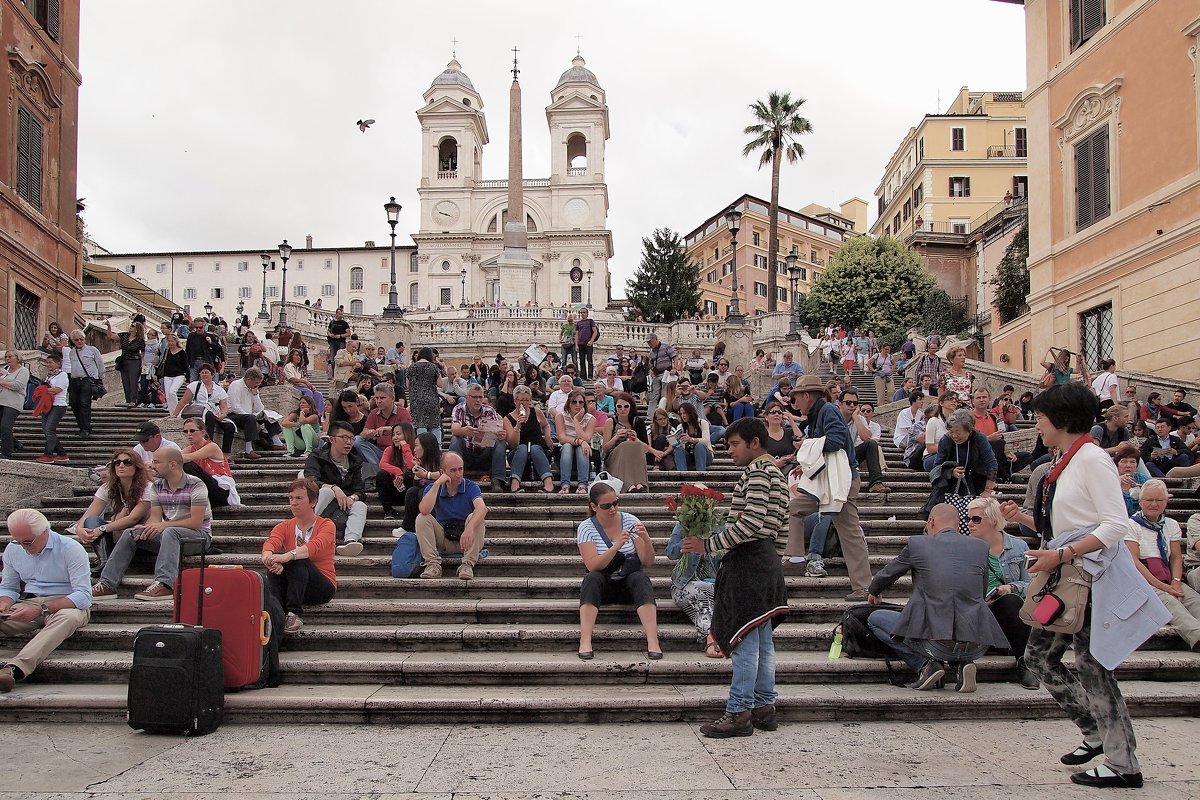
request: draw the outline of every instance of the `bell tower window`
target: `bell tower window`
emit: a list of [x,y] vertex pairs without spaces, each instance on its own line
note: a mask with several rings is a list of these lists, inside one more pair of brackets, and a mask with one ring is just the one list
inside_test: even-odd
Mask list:
[[586,173],[588,157],[587,152],[587,143],[585,137],[579,133],[574,133],[567,140],[568,175],[582,175]]
[[446,137],[438,144],[438,169],[439,173],[452,173],[457,171],[458,165],[458,145],[456,141],[453,137]]

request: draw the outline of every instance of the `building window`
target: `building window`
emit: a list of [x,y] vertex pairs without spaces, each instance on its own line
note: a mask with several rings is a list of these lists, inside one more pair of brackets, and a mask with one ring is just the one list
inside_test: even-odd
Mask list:
[[244,286],[239,288],[238,293],[238,297],[241,299],[247,299],[252,297],[252,291],[251,287]]
[[754,282],[754,294],[757,296],[766,297],[768,296],[767,287],[766,283],[758,282]]
[[583,290],[582,286],[575,285],[571,287],[571,304],[580,304],[583,300],[582,294]]
[[777,274],[787,276],[787,265],[785,261],[780,260],[776,262],[776,270]]
[[732,262],[726,262],[722,267],[722,277],[729,274],[732,270]]
[[882,216],[886,206],[885,197],[881,196],[877,198],[877,215]]
[[186,302],[186,300],[197,300],[197,289],[189,287],[184,289],[183,298]]
[[295,266],[296,270],[303,270],[304,266],[304,262],[303,259],[297,259]]
[[1015,198],[1028,198],[1028,177],[1023,175],[1013,176],[1013,186],[1012,193]]
[[717,303],[711,300],[705,300],[703,304],[703,312],[705,316],[716,316],[718,312]]
[[950,223],[952,232],[955,234],[965,234],[969,233],[970,220],[963,218],[951,218]]
[[296,298],[305,298],[307,295],[307,285],[298,284],[293,287],[293,296]]
[[417,252],[410,253],[409,266],[410,273],[419,273],[419,265],[418,263]]
[[166,272],[166,264],[162,263],[155,264],[155,270],[157,274],[162,274]]
[[1106,0],[1069,0],[1070,31],[1071,37],[1071,51],[1076,50],[1085,43],[1106,24]]
[[807,281],[807,269],[804,267],[798,267],[799,271],[799,281]]
[[906,200],[904,204],[902,212],[903,220],[906,221],[910,218],[912,209],[912,204],[911,200]]
[[949,180],[949,196],[953,198],[963,198],[970,197],[970,177],[951,177]]
[[160,295],[166,299],[171,299],[171,290],[168,288],[162,288],[158,290]]
[[1077,204],[1077,230],[1081,230],[1108,216],[1111,211],[1109,184],[1109,127],[1105,125],[1083,139],[1075,147],[1076,186]]
[[328,259],[328,258],[324,260],[324,269],[328,270],[333,268],[333,259]]
[[899,212],[894,216],[893,223],[893,229],[899,233],[901,226],[901,218]]
[[756,232],[752,232],[752,243],[755,247],[760,245],[760,233]]
[[363,314],[364,305],[362,299],[356,299],[351,301],[350,306],[350,314],[360,315]]
[[955,127],[951,129],[951,151],[965,151],[965,129],[960,127]]
[[16,349],[27,350],[34,349],[38,343],[38,325],[39,297],[18,284],[15,290],[13,323],[12,327],[13,345]]
[[249,269],[249,262],[245,261],[239,261],[237,266],[238,272],[247,272]]
[[788,300],[788,290],[782,287],[777,287],[777,300],[782,303],[786,303]]
[[279,298],[280,294],[280,286],[267,286],[267,299],[275,299]]
[[223,299],[223,287],[212,287],[210,291],[210,298],[214,300],[218,300]]
[[1028,137],[1026,128],[1014,128],[1014,150],[1016,158],[1028,158]]
[[1100,360],[1113,358],[1113,335],[1114,325],[1112,304],[1108,303],[1080,314],[1080,333],[1081,351],[1090,369],[1098,370]]
[[717,275],[715,269],[707,274],[706,279],[708,283],[717,283]]
[[925,156],[925,148],[924,141],[923,137],[918,139],[918,160],[923,160]]
[[386,283],[380,283],[380,295],[388,295],[390,292],[390,284]]
[[124,271],[128,274],[135,274],[136,270],[136,266],[132,264],[124,266]]
[[923,184],[918,184],[913,191],[913,208],[919,212],[917,208],[923,201]]
[[408,306],[417,306],[419,297],[419,283],[414,282],[409,285],[409,291]]
[[767,268],[767,257],[757,253],[754,257],[754,265],[755,267],[764,269]]
[[22,106],[18,106],[17,177],[17,193],[24,200],[37,209],[41,209],[43,130],[42,123],[30,112]]
[[332,284],[324,284],[321,288],[321,296],[325,297],[329,297],[334,296],[335,292],[335,286]]
[[185,268],[185,273],[194,273],[194,262],[187,262]]
[[448,306],[452,305],[451,296],[451,289],[448,287],[444,287],[440,289],[439,296],[439,306]]
[[362,267],[355,266],[350,271],[350,289],[353,291],[361,291],[364,287],[364,271]]
[[214,262],[214,271],[216,272],[220,272],[221,268],[221,262]]

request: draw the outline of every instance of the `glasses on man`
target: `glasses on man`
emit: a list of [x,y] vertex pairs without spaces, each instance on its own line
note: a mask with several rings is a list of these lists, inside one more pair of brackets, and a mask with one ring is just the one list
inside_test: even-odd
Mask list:
[[120,466],[131,466],[135,463],[132,459],[126,458],[117,458],[110,461],[109,466],[114,468]]
[[13,539],[13,541],[23,548],[28,548],[32,546],[36,540],[36,536],[27,540]]
[[855,400],[841,400],[842,404],[853,407],[859,406],[859,401]]
[[618,506],[621,500],[618,499],[614,499],[613,501],[605,503],[598,503],[597,505],[599,509],[606,510],[610,510]]
[[345,442],[353,442],[355,437],[347,435],[336,435],[331,438],[333,438]]

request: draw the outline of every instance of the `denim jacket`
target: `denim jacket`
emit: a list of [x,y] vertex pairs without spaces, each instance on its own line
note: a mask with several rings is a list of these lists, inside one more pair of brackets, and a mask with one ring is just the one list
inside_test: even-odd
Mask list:
[[1024,554],[1028,549],[1028,545],[1022,540],[1007,533],[1003,533],[1003,551],[999,557],[1001,569],[1005,582],[1014,586],[1016,593],[1022,597],[1026,595],[1031,578],[1025,567],[1024,560]]

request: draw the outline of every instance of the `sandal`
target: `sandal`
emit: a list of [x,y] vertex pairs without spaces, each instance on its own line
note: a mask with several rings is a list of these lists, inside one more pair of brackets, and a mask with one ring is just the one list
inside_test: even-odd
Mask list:
[[564,484],[561,488],[558,493],[562,495],[570,494],[571,492],[569,485]]
[[725,657],[719,646],[710,636],[708,639],[704,652],[706,657],[715,659]]
[[580,484],[576,489],[575,494],[580,495],[588,495],[588,488],[584,484]]

